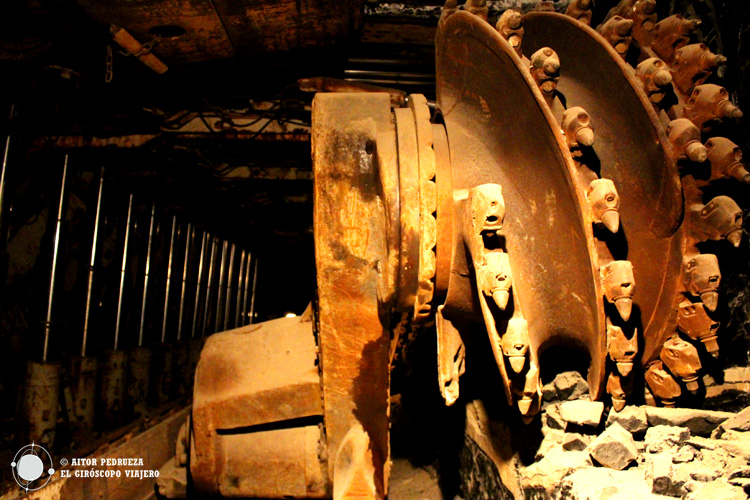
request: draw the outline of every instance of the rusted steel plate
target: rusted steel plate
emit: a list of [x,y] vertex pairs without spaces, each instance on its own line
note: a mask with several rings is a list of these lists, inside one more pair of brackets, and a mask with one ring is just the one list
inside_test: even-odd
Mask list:
[[230,39],[238,55],[243,56],[308,48],[328,46],[346,41],[351,30],[361,25],[363,0],[340,1],[328,0],[310,0],[302,2],[294,0],[269,1],[245,0],[214,0],[213,2]]
[[154,53],[168,63],[187,63],[234,57],[234,51],[211,0],[159,0],[140,2],[134,2],[123,0],[110,1],[94,0],[78,0],[78,4],[94,20],[104,25],[114,24],[124,27],[142,44],[152,40],[149,30],[157,26],[168,25],[178,26],[186,31],[179,37],[162,39],[154,49]]
[[317,352],[310,317],[284,318],[216,334],[208,338],[196,370],[193,407],[194,451],[195,457],[191,464],[191,474],[199,491],[215,492],[225,459],[224,452],[232,460],[238,459],[232,450],[218,445],[225,433],[245,434],[251,431],[250,427],[322,415],[320,384],[316,362]]
[[[589,381],[592,397],[599,395],[602,388],[605,357],[604,317],[598,271],[592,260],[594,245],[590,217],[582,208],[586,199],[575,187],[571,176],[572,160],[555,121],[533,81],[513,49],[489,24],[468,13],[458,12],[449,17],[437,39],[437,83],[438,103],[444,117],[452,159],[454,193],[485,183],[502,185],[507,211],[503,231],[514,279],[514,292],[528,322],[531,349],[540,352],[552,344],[566,344],[586,350],[591,356]],[[473,297],[468,271],[460,268],[462,259],[455,259],[444,315],[454,317],[460,315],[466,297]]]
[[601,163],[601,176],[614,182],[621,198],[620,216],[623,238],[609,245],[614,257],[632,262],[637,289],[634,299],[634,319],[642,324],[645,343],[642,360],[646,362],[657,358],[663,342],[674,332],[674,312],[682,260],[682,231],[680,227],[683,214],[682,192],[676,166],[664,149],[668,142],[658,119],[632,70],[602,37],[591,28],[567,16],[554,13],[529,13],[524,18],[524,48],[530,52],[545,46],[553,48],[560,57],[562,75],[557,87],[566,97],[568,106],[581,106],[591,115],[596,131],[594,148]]
[[313,164],[315,179],[314,228],[318,300],[318,326],[330,474],[332,478],[335,498],[384,498],[387,486],[389,455],[388,433],[389,395],[389,332],[387,328],[390,304],[380,303],[378,289],[382,270],[388,258],[385,205],[381,200],[381,168],[396,168],[378,161],[374,146],[379,135],[386,133],[394,134],[389,96],[385,94],[318,94],[313,101]]

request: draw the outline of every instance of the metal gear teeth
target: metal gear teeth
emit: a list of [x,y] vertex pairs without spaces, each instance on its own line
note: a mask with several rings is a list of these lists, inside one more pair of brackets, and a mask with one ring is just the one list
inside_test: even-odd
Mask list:
[[412,111],[414,116],[417,135],[419,171],[420,211],[420,246],[418,280],[418,284],[414,310],[414,321],[423,322],[429,318],[432,311],[432,300],[434,295],[436,266],[437,225],[436,221],[437,201],[437,190],[435,182],[436,168],[430,113],[425,96],[419,94],[414,94],[409,97],[409,107]]

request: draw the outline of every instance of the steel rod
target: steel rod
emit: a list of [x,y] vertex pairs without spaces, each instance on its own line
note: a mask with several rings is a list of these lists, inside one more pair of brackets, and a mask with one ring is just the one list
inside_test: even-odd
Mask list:
[[129,200],[123,249],[123,256],[120,277],[118,301],[115,330],[114,345],[114,350],[118,350],[119,340],[119,336],[123,303],[125,278],[127,267],[129,243],[131,220],[134,194],[129,194]]
[[67,175],[68,161],[68,155],[65,155],[60,194],[53,246],[52,260],[46,317],[45,323],[44,338],[42,357],[42,362],[46,364],[48,357],[49,344],[51,329],[52,316],[58,259],[59,244],[65,203],[65,191]]
[[225,277],[226,279],[225,269],[228,247],[228,241],[224,240],[222,246],[222,250],[220,263],[218,292],[217,299],[214,332],[218,332],[222,324],[223,315],[222,304],[224,299],[223,294],[225,290]]
[[142,297],[138,344],[139,348],[143,346],[145,333],[145,324],[147,308],[148,294],[151,260],[153,249],[153,240],[155,225],[156,204],[152,202],[149,227],[144,277],[144,281]]
[[99,226],[100,222],[104,182],[104,168],[102,168],[100,174],[97,201],[92,242],[88,279],[87,293],[86,297],[84,322],[83,329],[81,349],[81,357],[86,357],[86,352],[89,326],[91,315],[91,306],[93,294],[93,288],[95,271],[96,257],[98,242]]
[[214,237],[211,244],[212,246],[209,262],[209,268],[205,303],[204,308],[204,314],[202,324],[202,328],[201,337],[205,336],[207,332],[207,325],[209,320],[209,316],[211,297],[212,283],[214,275],[214,265],[218,243],[218,239]]
[[251,281],[250,277],[251,273],[252,256],[251,252],[247,252],[246,266],[244,272],[244,288],[242,308],[242,324],[243,326],[249,323],[248,316],[248,308],[249,304],[248,300],[249,294],[249,288]]
[[196,281],[195,294],[195,300],[193,314],[193,319],[191,329],[191,338],[195,338],[198,322],[198,317],[200,305],[201,288],[203,279],[203,274],[205,255],[207,242],[209,239],[209,234],[205,231],[201,239],[201,248],[198,263],[198,273]]
[[236,299],[235,304],[235,316],[234,327],[236,328],[242,326],[241,322],[242,314],[242,298],[246,280],[245,275],[246,257],[247,253],[244,248],[241,253],[240,262],[238,269],[238,282]]
[[228,266],[225,304],[224,317],[224,330],[228,330],[229,328],[231,313],[231,306],[233,294],[234,265],[236,250],[236,245],[232,242]]
[[168,321],[168,313],[170,297],[171,282],[171,278],[175,241],[177,230],[177,217],[173,215],[170,242],[168,257],[166,282],[165,291],[165,298],[163,319],[162,324],[161,341],[163,344],[166,340],[166,333]]
[[186,290],[188,277],[189,265],[190,250],[194,240],[195,232],[192,226],[192,223],[188,223],[186,233],[185,253],[184,256],[182,280],[180,299],[178,322],[177,338],[178,342],[182,338],[183,322],[184,311]]
[[4,228],[5,211],[4,211],[6,183],[6,177],[8,158],[10,147],[11,136],[9,133],[6,138],[2,164],[2,169],[0,172],[0,229]]
[[257,283],[258,263],[257,258],[254,263],[253,273],[252,292],[250,306],[250,321],[251,325],[254,321],[255,311],[256,285]]

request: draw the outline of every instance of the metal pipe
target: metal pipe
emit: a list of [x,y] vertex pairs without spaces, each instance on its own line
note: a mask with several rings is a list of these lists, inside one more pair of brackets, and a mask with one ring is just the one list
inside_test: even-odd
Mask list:
[[251,268],[252,260],[252,256],[251,252],[247,252],[247,256],[246,265],[244,272],[244,289],[242,309],[242,324],[243,326],[249,323],[248,318],[248,303],[250,280]]
[[211,236],[205,231],[202,237],[201,247],[198,265],[198,273],[196,283],[195,300],[192,325],[191,330],[191,338],[195,338],[198,321],[198,317],[200,302],[200,290],[203,278],[203,272],[206,248],[207,242]]
[[149,233],[147,245],[147,251],[145,267],[143,291],[142,296],[141,313],[139,327],[138,347],[143,347],[145,328],[145,322],[147,306],[148,293],[151,259],[153,247],[153,240],[155,224],[155,216],[156,204],[152,202],[149,229]]
[[256,289],[258,268],[258,260],[256,259],[254,263],[253,279],[252,286],[252,291],[250,307],[250,321],[251,325],[254,322],[255,308]]
[[172,223],[168,261],[165,294],[165,299],[161,338],[161,342],[165,344],[166,338],[166,332],[168,320],[168,312],[170,296],[172,266],[177,226],[177,216],[173,216]]
[[209,269],[205,304],[204,309],[204,313],[201,337],[205,336],[207,332],[207,325],[209,317],[209,311],[211,295],[212,284],[214,273],[214,265],[216,254],[218,239],[214,237],[212,240],[212,247],[209,262]]
[[241,306],[243,293],[245,286],[246,276],[245,278],[246,257],[247,253],[244,248],[241,253],[240,262],[238,270],[238,281],[235,311],[235,316],[234,327],[236,328],[241,326],[242,310]]
[[228,241],[224,240],[222,246],[222,251],[220,263],[219,282],[215,321],[215,332],[218,332],[221,325],[223,317],[222,304],[224,299],[223,294],[225,290],[225,268],[228,246]]
[[230,321],[231,311],[231,306],[233,294],[233,288],[234,264],[236,249],[236,245],[232,243],[231,247],[228,270],[227,276],[226,297],[224,315],[224,330],[228,330]]
[[92,243],[90,262],[88,277],[88,283],[85,307],[85,313],[82,338],[81,353],[81,357],[86,357],[86,351],[88,335],[88,331],[91,313],[91,304],[92,300],[97,247],[99,226],[100,222],[104,180],[104,168],[101,168],[100,175],[97,202]]
[[64,163],[57,216],[56,226],[53,245],[53,250],[48,298],[47,311],[45,325],[42,358],[43,363],[47,363],[50,336],[54,295],[56,280],[59,244],[65,201],[65,191],[67,175],[68,159],[68,154],[64,158]]
[[123,249],[123,257],[120,278],[118,302],[116,318],[115,333],[113,348],[117,351],[119,342],[119,335],[123,302],[125,277],[127,265],[130,230],[134,194],[130,194],[126,222],[126,226]]
[[181,291],[180,300],[178,321],[177,340],[181,340],[182,335],[184,308],[189,265],[190,250],[194,240],[195,232],[191,223],[188,223],[187,227],[184,259]]

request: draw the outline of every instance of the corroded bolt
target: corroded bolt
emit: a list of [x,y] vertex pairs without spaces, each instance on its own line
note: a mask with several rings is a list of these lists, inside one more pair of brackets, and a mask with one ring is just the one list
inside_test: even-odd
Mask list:
[[503,352],[508,359],[512,369],[516,373],[521,373],[525,365],[529,344],[528,324],[525,319],[516,317],[510,319],[505,333],[503,334],[501,344]]
[[516,53],[520,56],[522,55],[522,43],[524,32],[522,17],[521,13],[511,9],[508,9],[499,17],[495,27],[503,38],[507,40],[510,45],[515,49]]
[[613,372],[610,372],[606,386],[607,393],[611,396],[614,409],[618,412],[622,410],[626,404],[627,396],[632,393],[632,377],[623,377],[619,376]]
[[592,0],[572,0],[569,4],[565,12],[565,14],[585,24],[590,25],[592,16],[593,2]]
[[646,371],[644,377],[652,393],[661,400],[665,407],[674,407],[674,400],[680,396],[682,391],[679,385],[665,368],[661,361],[656,361],[649,366]]
[[698,379],[698,373],[701,369],[701,365],[698,352],[693,345],[683,340],[679,336],[675,335],[665,342],[660,353],[660,358],[670,371],[684,382],[690,392],[694,392],[698,390],[699,386]]
[[714,254],[701,254],[690,257],[686,257],[683,262],[683,281],[686,291],[694,296],[700,297],[705,307],[711,311],[715,311],[718,303],[718,288],[721,280],[721,276],[718,259]]
[[582,107],[572,107],[567,109],[563,112],[562,127],[569,149],[576,149],[582,146],[589,147],[593,145],[594,139],[594,131],[590,116]]
[[704,308],[704,303],[693,303],[689,301],[684,301],[678,306],[677,323],[678,329],[694,340],[700,340],[706,348],[707,352],[716,358],[719,353],[719,347],[717,341],[717,332],[720,324],[709,317]]
[[586,196],[590,206],[593,222],[602,224],[614,234],[619,230],[619,219],[620,199],[614,184],[610,179],[596,179],[591,182],[588,188]]
[[630,261],[622,260],[613,261],[600,269],[605,297],[608,302],[614,304],[623,320],[628,322],[632,309],[632,299],[635,289],[635,284],[632,265]]
[[732,178],[744,183],[750,183],[750,174],[746,169],[742,161],[742,151],[735,143],[723,137],[713,137],[706,142],[707,154],[708,159],[711,165],[711,179]]
[[662,101],[667,92],[671,89],[672,77],[666,64],[661,60],[657,58],[649,58],[638,64],[636,68],[636,75],[640,80],[643,86],[644,90],[651,102],[658,103]]
[[624,18],[620,16],[614,16],[597,28],[597,29],[603,37],[607,40],[617,53],[624,57],[627,52],[630,45],[633,25],[633,20]]
[[714,68],[726,62],[726,58],[723,55],[713,54],[703,43],[686,45],[676,50],[671,70],[674,83],[677,88],[684,94],[690,94],[695,86],[703,83],[711,74]]
[[740,207],[730,198],[726,196],[717,196],[705,205],[695,204],[690,207],[689,214],[692,222],[691,235],[701,241],[726,239],[736,247],[740,246],[742,235],[742,213]]
[[706,160],[707,156],[707,147],[700,142],[701,138],[700,130],[691,121],[684,118],[680,118],[669,122],[666,131],[670,141],[674,147],[677,158],[674,159],[686,158],[692,161],[700,163]]
[[689,119],[703,132],[710,132],[711,128],[711,122],[715,120],[732,119],[740,119],[743,115],[740,109],[732,104],[729,100],[729,95],[725,88],[714,84],[704,84],[695,87],[683,110],[683,117]]
[[530,64],[530,70],[533,78],[542,92],[548,96],[553,95],[557,85],[560,75],[560,61],[558,56],[554,50],[548,47],[544,47],[535,52],[531,57]]
[[638,352],[638,340],[637,329],[633,329],[632,333],[629,338],[620,326],[615,325],[607,318],[606,326],[607,332],[608,355],[616,364],[618,372],[623,376],[628,376],[632,371],[634,359]]
[[670,64],[674,58],[676,50],[688,44],[690,36],[695,29],[700,25],[700,21],[696,19],[690,20],[684,18],[678,14],[676,14],[662,20],[655,25],[654,32],[654,36],[651,47],[658,57]]

